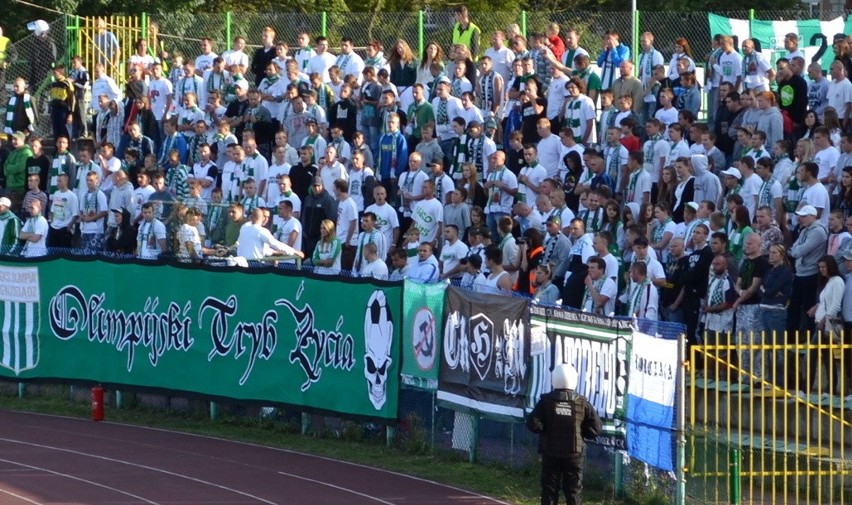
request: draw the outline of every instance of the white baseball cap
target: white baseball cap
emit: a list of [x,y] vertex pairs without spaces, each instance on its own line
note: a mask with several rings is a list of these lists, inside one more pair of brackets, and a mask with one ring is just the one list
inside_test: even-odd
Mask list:
[[795,212],[797,216],[818,216],[818,211],[814,206],[810,205],[805,205],[800,209]]
[[739,180],[743,177],[739,170],[733,167],[731,167],[721,172],[724,175],[730,176],[735,178]]
[[11,202],[9,198],[5,197],[0,197],[0,206],[11,207]]

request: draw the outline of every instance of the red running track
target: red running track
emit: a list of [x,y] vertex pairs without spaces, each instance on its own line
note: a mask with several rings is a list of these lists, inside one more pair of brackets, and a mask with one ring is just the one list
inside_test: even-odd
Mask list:
[[506,504],[501,501],[431,481],[387,471],[291,451],[197,435],[105,422],[98,423],[80,419],[0,410],[0,505],[44,504],[121,505],[141,504],[194,505],[292,504],[297,505],[357,505]]

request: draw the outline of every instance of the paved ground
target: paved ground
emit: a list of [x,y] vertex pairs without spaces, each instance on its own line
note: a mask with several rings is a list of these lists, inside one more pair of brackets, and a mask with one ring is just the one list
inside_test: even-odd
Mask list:
[[0,410],[0,505],[37,504],[81,504],[90,505],[159,504],[178,505],[201,504],[317,504],[332,505],[389,504],[398,505],[459,504],[496,504],[504,502],[433,482],[364,466],[283,450],[195,435],[112,423]]

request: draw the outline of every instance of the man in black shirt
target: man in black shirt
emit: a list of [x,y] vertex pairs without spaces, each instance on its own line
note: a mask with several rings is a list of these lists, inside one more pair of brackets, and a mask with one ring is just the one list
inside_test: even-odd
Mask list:
[[319,170],[317,166],[312,163],[313,151],[313,146],[301,146],[299,151],[300,161],[299,163],[291,167],[289,174],[292,184],[292,189],[299,197],[304,202],[309,192],[312,180],[317,174]]
[[[762,344],[761,332],[764,328],[759,304],[761,295],[760,288],[764,277],[769,269],[768,259],[761,254],[761,245],[762,241],[759,233],[753,232],[746,236],[744,240],[744,257],[740,266],[739,275],[736,281],[736,288],[739,296],[732,306],[736,311],[737,344]],[[745,371],[760,378],[763,372],[762,359],[764,353],[759,352],[741,351],[739,355],[739,367]],[[744,379],[750,379],[747,374]]]
[[706,296],[709,272],[713,256],[707,241],[709,229],[705,224],[699,224],[693,231],[693,251],[686,259],[686,269],[683,280],[683,299],[684,321],[687,327],[687,339],[690,345],[698,343],[697,332],[699,320],[699,309],[701,305],[701,299]]

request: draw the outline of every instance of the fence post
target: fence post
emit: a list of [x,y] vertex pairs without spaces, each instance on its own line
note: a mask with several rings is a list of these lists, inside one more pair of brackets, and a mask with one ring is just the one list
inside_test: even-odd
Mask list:
[[[141,25],[142,36],[141,38],[147,41],[148,39],[148,19],[147,12],[141,12]],[[157,49],[155,46],[154,51],[156,54]]]
[[522,9],[521,14],[521,32],[526,39],[527,35],[527,11]]
[[218,404],[215,402],[209,402],[209,416],[211,421],[215,421],[218,417]]
[[614,495],[618,498],[623,497],[623,473],[624,459],[622,451],[615,451],[614,456]]
[[472,432],[470,440],[469,457],[469,463],[475,463],[477,460],[477,455],[479,432],[479,421],[480,419],[478,414],[470,414],[472,424],[471,425]]
[[321,32],[323,37],[327,37],[327,12],[323,10],[321,20]]
[[[640,13],[638,9],[634,8],[632,17],[632,42],[634,65],[634,74],[638,76],[640,68],[640,56],[641,52],[639,42],[640,20]],[[635,0],[634,1],[634,6],[635,8]]]
[[686,405],[686,386],[685,375],[687,371],[686,364],[687,341],[685,334],[680,334],[678,340],[678,364],[679,368],[677,378],[677,386],[676,390],[678,395],[677,399],[676,414],[677,423],[676,432],[676,466],[675,470],[676,478],[676,505],[685,505],[686,483],[684,470],[686,465],[686,438],[685,429],[686,423],[685,419]]
[[232,12],[227,10],[226,15],[226,46],[228,50],[232,50],[231,43],[232,43],[231,24]]
[[[753,38],[753,24],[755,17],[755,13],[754,9],[749,9],[749,38]],[[740,41],[740,45],[742,45],[742,41]]]
[[423,56],[425,35],[424,30],[424,11],[419,9],[418,14],[418,54]]
[[740,505],[740,463],[739,450],[735,448],[731,448],[729,455],[730,459],[729,466],[729,489],[730,505]]

